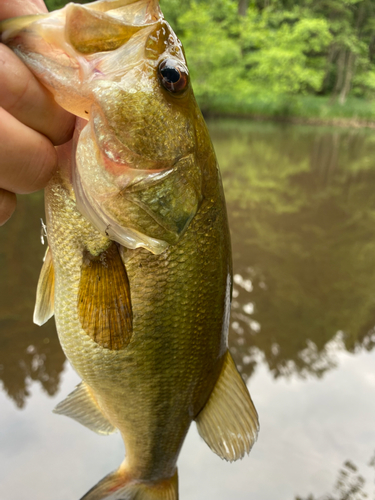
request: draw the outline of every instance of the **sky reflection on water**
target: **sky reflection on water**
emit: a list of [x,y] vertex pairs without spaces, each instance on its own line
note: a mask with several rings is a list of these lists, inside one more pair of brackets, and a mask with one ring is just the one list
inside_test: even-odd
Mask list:
[[[312,493],[317,497],[332,490],[340,467],[348,458],[358,465],[370,491],[374,470],[366,466],[375,449],[375,355],[373,351],[375,335],[375,137],[368,131],[288,126],[263,123],[217,121],[209,124],[223,174],[232,236],[235,278],[230,337],[231,350],[248,384],[260,415],[261,427],[260,437],[250,456],[239,463],[227,464],[214,455],[200,439],[193,424],[179,461],[181,500],[232,499],[289,500]],[[0,498],[6,500],[33,498],[40,500],[76,500],[106,473],[118,466],[124,455],[120,436],[100,437],[66,418],[51,414],[51,410],[78,383],[78,378],[67,364],[57,340],[53,320],[40,328],[32,324],[35,289],[44,251],[39,238],[39,218],[43,216],[42,196],[21,197],[17,214],[0,232],[0,377],[4,390],[0,395]]]

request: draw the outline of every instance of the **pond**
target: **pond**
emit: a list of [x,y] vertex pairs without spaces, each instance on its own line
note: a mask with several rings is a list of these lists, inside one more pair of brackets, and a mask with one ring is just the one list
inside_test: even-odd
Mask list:
[[[338,129],[243,121],[213,120],[209,126],[223,176],[232,237],[234,268],[234,289],[230,333],[231,352],[248,385],[260,416],[260,436],[249,457],[233,464],[222,462],[200,439],[193,423],[179,459],[180,500],[284,500],[330,498],[335,500],[363,498],[364,493],[374,496],[375,399],[375,134],[365,129]],[[53,319],[41,328],[32,324],[35,290],[44,251],[40,241],[40,219],[43,215],[43,194],[37,194],[20,198],[17,213],[0,231],[0,459],[0,499],[5,500],[77,500],[105,474],[118,467],[123,458],[123,443],[118,434],[107,437],[98,436],[72,420],[53,414],[52,410],[80,381],[65,359],[58,342]]]

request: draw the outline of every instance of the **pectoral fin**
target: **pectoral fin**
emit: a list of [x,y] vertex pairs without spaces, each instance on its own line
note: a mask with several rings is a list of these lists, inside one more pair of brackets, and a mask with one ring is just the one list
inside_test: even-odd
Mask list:
[[37,287],[36,302],[34,310],[33,322],[40,326],[47,322],[54,314],[54,271],[50,249],[48,247],[47,249],[42,268],[40,274]]
[[125,267],[116,244],[112,243],[110,247],[98,256],[92,256],[88,250],[84,252],[80,279],[78,301],[78,314],[83,329],[92,340],[104,348],[114,350],[119,350],[124,348],[129,344],[132,333],[132,309],[129,283]]
[[99,408],[90,390],[84,382],[81,382],[72,393],[71,393],[61,402],[57,405],[53,411],[54,413],[67,416],[77,421],[91,430],[99,434],[107,435],[116,431],[116,428],[108,421]]
[[92,54],[97,52],[115,50],[124,44],[137,32],[145,26],[136,26],[128,25],[102,12],[96,12],[88,8],[75,4],[71,4],[68,8],[66,20],[66,36],[68,40],[77,51],[83,54]]
[[213,451],[225,460],[233,461],[243,457],[245,453],[249,453],[257,437],[259,429],[258,416],[246,386],[239,373],[231,356],[228,352],[219,378],[207,403],[196,419],[197,426],[199,433]]

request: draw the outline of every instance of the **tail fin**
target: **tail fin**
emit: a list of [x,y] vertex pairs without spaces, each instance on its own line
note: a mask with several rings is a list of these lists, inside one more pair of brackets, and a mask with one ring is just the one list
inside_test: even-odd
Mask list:
[[176,471],[173,477],[156,482],[142,482],[131,478],[121,466],[120,468],[106,476],[85,495],[80,500],[178,500],[178,475]]

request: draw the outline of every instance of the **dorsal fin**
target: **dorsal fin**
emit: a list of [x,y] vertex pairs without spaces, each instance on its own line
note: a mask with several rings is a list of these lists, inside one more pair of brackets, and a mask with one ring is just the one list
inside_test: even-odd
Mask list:
[[125,348],[130,341],[132,333],[132,309],[128,277],[116,243],[112,243],[110,247],[98,256],[92,256],[88,250],[84,251],[78,297],[78,309],[79,317],[83,330],[101,347],[113,350],[119,350]]
[[52,260],[51,252],[48,246],[37,285],[36,302],[34,310],[33,322],[40,326],[47,322],[54,314],[54,270]]
[[208,401],[196,419],[197,426],[199,433],[213,451],[225,460],[233,461],[243,457],[245,453],[249,453],[257,437],[259,429],[258,416],[246,386],[237,369],[231,355],[227,352],[221,373]]
[[83,54],[91,54],[104,51],[115,50],[124,44],[136,33],[145,26],[140,26],[128,25],[102,12],[97,12],[85,7],[75,4],[71,4],[68,8],[66,20],[66,36],[68,40],[77,51]]
[[83,382],[81,382],[72,393],[71,393],[62,401],[57,405],[53,411],[54,413],[67,416],[77,421],[83,425],[97,433],[107,435],[116,431],[116,429],[106,418],[102,413],[99,408],[87,385]]

